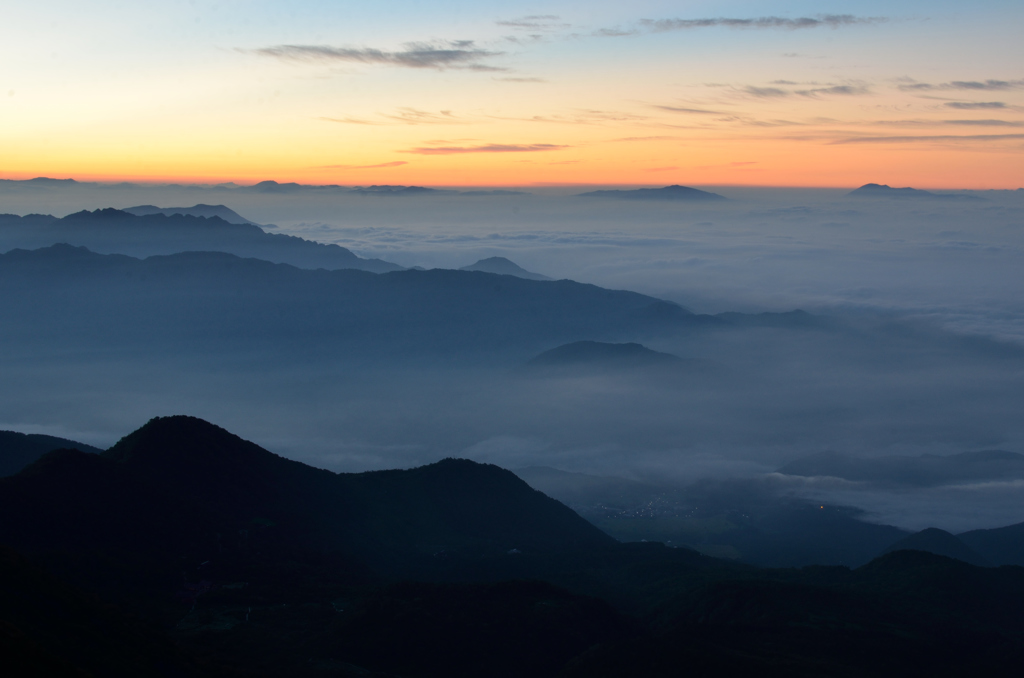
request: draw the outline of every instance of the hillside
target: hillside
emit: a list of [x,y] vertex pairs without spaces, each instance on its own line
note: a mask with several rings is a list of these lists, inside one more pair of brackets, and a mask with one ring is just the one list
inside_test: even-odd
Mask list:
[[399,271],[378,275],[356,270],[312,271],[219,253],[191,253],[136,259],[120,255],[100,255],[81,248],[62,245],[31,251],[17,250],[0,256],[0,313],[9,320],[0,337],[6,347],[96,348],[102,350],[167,347],[177,356],[226,351],[273,349],[277,360],[324,353],[412,361],[428,356],[446,356],[463,361],[487,354],[516,355],[521,360],[548,347],[583,337],[610,339],[679,330],[721,322],[652,297],[567,281],[535,281],[480,272],[445,270]]
[[378,273],[399,270],[403,267],[376,259],[362,259],[339,245],[319,243],[288,235],[269,233],[247,220],[236,221],[218,206],[198,205],[192,208],[179,208],[168,211],[146,205],[126,210],[107,209],[77,212],[60,219],[44,215],[0,216],[0,253],[16,248],[33,249],[62,243],[85,247],[97,252],[123,254],[140,257],[200,251],[223,252],[311,269],[360,269]]
[[100,449],[84,444],[58,437],[38,434],[26,434],[10,431],[0,431],[0,477],[13,475],[48,452],[63,448],[70,448],[89,453],[100,453]]

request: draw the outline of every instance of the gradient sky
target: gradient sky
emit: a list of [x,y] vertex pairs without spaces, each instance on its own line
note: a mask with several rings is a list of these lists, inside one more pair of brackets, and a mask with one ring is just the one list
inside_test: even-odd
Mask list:
[[0,178],[47,176],[106,180],[291,181],[350,184],[521,185],[569,183],[852,186],[870,181],[937,188],[1016,188],[1024,185],[1024,6],[1019,0],[790,2],[551,2],[505,1],[360,2],[235,0],[150,2],[40,0],[6,4],[0,15]]

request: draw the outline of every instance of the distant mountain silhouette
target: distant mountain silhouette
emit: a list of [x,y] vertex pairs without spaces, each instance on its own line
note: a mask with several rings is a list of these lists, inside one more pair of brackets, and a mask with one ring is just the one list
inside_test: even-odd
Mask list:
[[528,362],[529,366],[534,368],[551,367],[572,367],[623,368],[659,366],[682,364],[682,360],[674,355],[651,350],[638,343],[612,343],[592,341],[577,341],[554,348],[537,355]]
[[852,197],[887,198],[913,198],[959,200],[980,200],[978,196],[960,193],[936,193],[924,190],[907,187],[901,188],[894,188],[887,185],[872,183],[861,186],[847,194]]
[[491,258],[482,259],[472,264],[458,269],[465,271],[479,271],[489,273],[504,275],[510,275],[531,280],[553,280],[550,277],[528,271],[520,267],[516,264],[508,259],[503,257],[489,257]]
[[18,472],[48,452],[58,449],[67,448],[75,449],[89,453],[99,453],[103,450],[88,445],[57,437],[38,434],[26,434],[10,431],[0,431],[0,477],[10,476]]
[[[77,212],[61,219],[34,215],[20,218],[10,215],[0,216],[0,252],[16,248],[30,249],[63,243],[87,247],[96,252],[148,256],[200,251],[222,252],[308,268],[342,269],[351,268],[379,273],[402,269],[397,265],[375,259],[362,259],[339,245],[319,243],[288,235],[268,233],[247,220],[234,223],[223,218],[225,207],[198,205],[192,208],[173,208],[190,211],[210,212],[211,216],[178,213],[167,215],[162,212],[139,215],[122,210],[110,209]],[[149,211],[149,206],[140,206],[135,211]]]
[[418,186],[375,185],[364,187],[348,187],[337,185],[308,185],[291,182],[287,183],[281,183],[271,180],[267,180],[248,187],[239,187],[235,190],[248,192],[290,194],[313,193],[317,194],[332,193],[391,196],[421,195],[428,194],[448,194],[457,192],[440,189],[434,189]]
[[592,197],[626,199],[651,200],[708,201],[716,201],[727,200],[724,196],[717,194],[679,185],[670,185],[662,188],[652,189],[616,190],[601,190],[578,194],[583,197]]
[[982,529],[970,531],[957,535],[958,539],[982,556],[991,563],[995,565],[1011,565],[1024,566],[1024,522],[1013,525],[992,529]]
[[232,224],[246,224],[260,226],[256,222],[250,221],[224,205],[215,205],[197,204],[191,207],[179,207],[161,208],[151,205],[142,205],[134,207],[125,208],[121,210],[137,216],[146,216],[157,214],[168,216],[180,215],[198,217],[218,217]]
[[884,553],[890,553],[902,550],[910,550],[923,551],[959,560],[976,566],[987,567],[992,565],[986,559],[978,554],[965,543],[949,532],[936,528],[928,528],[901,539],[886,549]]
[[929,455],[916,456],[858,457],[830,452],[822,453],[796,460],[780,468],[778,472],[783,474],[809,477],[814,476],[830,476],[856,481],[868,481],[886,484],[900,484],[918,486],[933,486],[983,480],[1024,478],[1024,454],[998,450],[961,453],[947,456]]
[[179,553],[193,553],[196,557],[258,549],[277,549],[283,553],[327,550],[353,561],[373,565],[376,571],[398,572],[435,563],[434,554],[443,551],[453,558],[501,557],[514,548],[524,553],[547,553],[608,546],[615,542],[562,504],[534,490],[510,472],[494,466],[454,458],[411,470],[339,475],[282,458],[200,419],[179,416],[156,418],[99,455],[64,449],[49,453],[13,477],[0,479],[0,508],[4,515],[20,517],[0,524],[0,541],[20,548],[71,551],[96,548],[132,549],[157,559]]
[[[548,347],[586,336],[611,341],[693,329],[720,322],[711,317],[695,315],[677,305],[633,292],[610,290],[569,281],[535,281],[480,272],[447,270],[397,271],[377,276],[358,270],[313,271],[220,253],[186,253],[140,260],[120,255],[99,255],[82,248],[61,245],[32,251],[16,250],[0,256],[0,315],[8,320],[4,336],[7,346],[29,341],[35,346],[97,347],[105,350],[169,348],[175,355],[272,348],[281,361],[293,356],[348,355],[359,358],[417,361],[429,356],[464,361],[484,358],[522,361]],[[161,219],[187,219],[183,217],[146,217]]]

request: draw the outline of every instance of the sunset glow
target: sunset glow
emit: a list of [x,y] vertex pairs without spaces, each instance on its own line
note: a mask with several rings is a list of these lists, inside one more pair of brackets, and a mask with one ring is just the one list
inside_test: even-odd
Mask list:
[[5,67],[0,78],[0,177],[19,179],[43,175],[97,180],[251,182],[267,179],[318,184],[531,185],[544,183],[849,186],[869,182],[942,188],[1016,188],[1024,184],[1024,50],[1018,36],[1024,12],[1020,3],[989,1],[967,10],[952,2],[881,3],[731,2],[547,3],[376,3],[372,9],[352,3],[243,1],[170,3],[144,9],[107,2],[74,3],[49,0],[6,10],[0,45]]

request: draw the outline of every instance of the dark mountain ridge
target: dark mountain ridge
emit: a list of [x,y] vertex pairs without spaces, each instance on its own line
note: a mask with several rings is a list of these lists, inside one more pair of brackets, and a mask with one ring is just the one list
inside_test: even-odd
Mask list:
[[980,567],[990,567],[990,563],[954,535],[938,528],[928,528],[898,541],[885,550],[885,554],[901,550],[917,550],[956,559]]
[[97,454],[102,451],[97,448],[70,440],[53,436],[37,434],[26,434],[10,431],[0,431],[0,477],[6,477],[14,474],[46,453],[54,450],[72,448],[83,452]]
[[498,557],[513,549],[528,553],[568,551],[609,546],[615,542],[560,503],[532,489],[513,474],[498,467],[453,459],[406,471],[382,471],[360,474],[335,474],[280,457],[200,419],[178,416],[154,419],[99,455],[64,449],[48,453],[15,476],[0,480],[0,510],[22,518],[0,525],[0,542],[35,552],[120,548],[127,542],[156,561],[191,553],[204,558],[239,556],[255,548],[297,553],[326,551],[382,571],[402,571],[443,551],[454,557]]
[[401,270],[401,266],[374,259],[362,259],[339,245],[319,243],[284,234],[267,233],[251,222],[232,223],[219,216],[200,216],[178,213],[168,215],[163,213],[133,214],[127,211],[109,208],[92,211],[81,211],[59,219],[55,217],[0,215],[0,252],[16,248],[31,249],[62,243],[86,247],[97,252],[123,254],[142,257],[172,254],[189,251],[217,251],[279,263],[288,263],[302,268],[357,269],[378,272]]
[[900,549],[854,570],[840,566],[769,570],[737,565],[659,544],[617,544],[567,508],[497,467],[453,459],[410,470],[338,475],[286,460],[203,420],[179,416],[154,419],[99,456],[67,449],[51,452],[16,476],[0,480],[0,543],[16,546],[28,559],[0,546],[0,577],[13,585],[0,588],[0,643],[6,663],[29,675],[324,676],[467,678],[638,676],[710,675],[816,676],[1011,675],[1024,655],[1024,567],[981,568],[921,551]]
[[191,207],[176,207],[162,208],[152,205],[141,205],[121,210],[137,216],[147,216],[155,214],[161,214],[165,216],[172,216],[177,215],[199,217],[218,217],[231,224],[247,224],[261,226],[257,223],[243,217],[233,210],[224,205],[197,204]]
[[636,293],[610,290],[567,280],[544,282],[486,273],[438,269],[398,271],[380,275],[355,270],[313,271],[220,253],[187,253],[138,259],[120,255],[101,255],[65,244],[33,251],[16,250],[0,256],[0,311],[8,321],[0,340],[10,345],[30,342],[56,346],[173,346],[177,352],[273,348],[282,359],[301,351],[308,355],[346,351],[353,356],[389,356],[395,360],[414,360],[424,356],[449,356],[463,361],[497,351],[500,359],[513,354],[518,362],[551,345],[586,337],[609,339],[684,330],[722,322],[710,317],[694,315],[677,305]]

